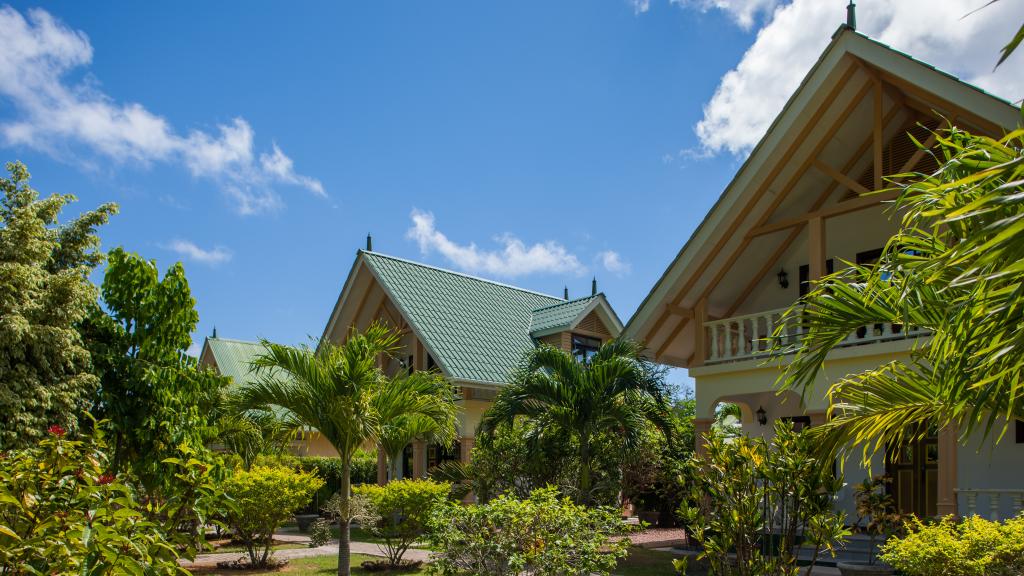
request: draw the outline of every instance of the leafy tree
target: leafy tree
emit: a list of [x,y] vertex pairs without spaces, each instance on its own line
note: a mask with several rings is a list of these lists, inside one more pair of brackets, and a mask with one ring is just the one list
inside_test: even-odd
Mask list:
[[578,475],[576,486],[577,500],[583,504],[595,501],[595,444],[605,431],[613,435],[628,449],[636,446],[641,440],[646,423],[653,423],[666,434],[670,434],[671,428],[668,418],[668,395],[662,372],[643,358],[641,345],[625,340],[614,340],[605,344],[588,360],[577,359],[568,352],[548,346],[542,346],[528,353],[523,368],[511,384],[501,391],[481,423],[482,434],[492,434],[499,425],[510,425],[518,417],[525,417],[537,435],[553,434],[570,436],[575,444]]
[[98,381],[91,372],[90,357],[75,327],[96,299],[96,289],[87,277],[103,259],[95,230],[117,212],[116,204],[105,204],[62,225],[57,223],[62,207],[76,200],[74,196],[54,194],[40,201],[38,192],[29,186],[30,175],[23,163],[16,162],[5,165],[10,177],[0,179],[3,197],[0,201],[0,414],[0,449],[29,446],[42,438],[49,424],[58,424],[69,430],[77,429],[76,417],[87,407]]
[[[786,423],[777,420],[774,438],[727,437],[714,429],[707,439],[704,453],[686,463],[686,502],[679,509],[689,531],[704,548],[701,557],[709,559],[713,574],[736,574],[740,576],[791,576],[797,574],[795,551],[798,533],[813,552],[809,575],[822,551],[834,552],[834,546],[850,533],[844,528],[844,515],[834,511],[835,495],[842,486],[842,480],[833,476],[831,458],[815,456],[816,446],[811,435],[796,432]],[[676,564],[685,573],[685,561]]]
[[879,367],[846,376],[829,387],[831,421],[815,430],[830,437],[830,446],[850,444],[863,446],[864,458],[888,445],[901,445],[925,435],[930,427],[954,426],[966,438],[973,433],[999,440],[1016,418],[1024,418],[1024,340],[1019,329],[1024,323],[1024,156],[1024,129],[995,140],[950,128],[937,133],[939,169],[932,174],[904,174],[891,178],[900,192],[893,210],[901,217],[898,233],[889,241],[877,266],[852,265],[823,279],[786,314],[791,321],[802,322],[806,335],[792,347],[777,345],[776,354],[796,354],[779,380],[782,387],[806,391],[812,386],[830,351],[859,327],[879,323],[922,328],[931,332],[931,338],[920,341],[906,360],[893,360]]
[[271,467],[255,466],[249,470],[236,470],[224,483],[224,492],[234,501],[234,509],[228,513],[228,523],[236,536],[243,544],[249,557],[249,566],[255,568],[266,567],[270,558],[274,533],[295,510],[307,504],[312,495],[323,485],[323,480],[310,473],[300,472],[284,467]]
[[426,533],[431,517],[446,501],[451,489],[450,484],[426,480],[393,480],[383,486],[370,484],[354,487],[355,496],[367,498],[369,506],[368,524],[371,531],[384,542],[379,546],[385,554],[389,568],[400,568],[403,564],[402,558],[407,550]]
[[229,398],[218,409],[218,415],[216,420],[217,440],[224,448],[240,457],[243,469],[248,470],[256,463],[260,456],[276,456],[284,453],[299,433],[298,424],[277,416],[272,410],[236,410]]
[[149,261],[117,247],[111,252],[101,291],[106,311],[96,305],[82,326],[101,382],[93,413],[105,421],[114,443],[114,469],[119,471],[129,464],[148,492],[156,498],[163,489],[172,489],[173,478],[166,474],[163,460],[184,444],[194,450],[201,448],[214,433],[214,416],[220,393],[228,380],[196,366],[196,361],[186,354],[198,317],[183,268],[179,262],[170,267],[161,280],[155,261]]
[[[378,448],[386,457],[391,479],[398,479],[398,468],[405,447],[417,440],[449,446],[455,439],[457,410],[451,385],[439,373],[432,371],[418,371],[397,375],[394,380],[396,385],[387,387],[375,400],[376,408],[380,415],[382,426],[377,441]],[[410,402],[410,397],[418,397],[423,406],[422,410],[410,414],[406,409]]]
[[[365,442],[378,442],[386,425],[381,408],[384,397],[396,394],[391,388],[406,386],[409,380],[400,378],[393,381],[386,377],[378,363],[380,356],[394,351],[398,342],[398,335],[383,326],[374,323],[364,333],[353,330],[343,344],[336,345],[323,340],[315,351],[306,346],[292,347],[264,342],[265,352],[253,362],[257,379],[240,390],[241,406],[245,409],[276,407],[286,410],[295,420],[319,431],[339,453],[342,469],[338,511],[340,527],[338,575],[343,576],[350,574],[350,527],[352,516],[350,506],[351,467],[353,456]],[[405,414],[435,417],[438,404],[432,399],[409,394],[396,393],[403,405],[391,404],[388,413],[391,418]]]

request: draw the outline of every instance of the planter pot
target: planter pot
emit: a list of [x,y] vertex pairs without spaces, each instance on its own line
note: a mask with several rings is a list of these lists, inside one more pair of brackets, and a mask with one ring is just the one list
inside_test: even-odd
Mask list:
[[313,522],[319,518],[319,514],[296,514],[295,519],[298,525],[299,530],[303,532],[307,532]]
[[855,562],[838,562],[836,565],[842,576],[891,576],[895,573],[895,569],[885,564],[881,563],[871,564]]

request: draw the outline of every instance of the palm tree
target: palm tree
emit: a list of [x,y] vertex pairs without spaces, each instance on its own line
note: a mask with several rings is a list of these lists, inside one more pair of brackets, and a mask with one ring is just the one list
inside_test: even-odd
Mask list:
[[[354,453],[364,444],[378,441],[391,418],[409,416],[436,417],[436,401],[403,390],[413,381],[406,379],[388,380],[380,366],[380,358],[396,351],[398,335],[382,325],[373,324],[363,332],[353,331],[342,345],[322,341],[315,351],[308,346],[290,347],[263,341],[265,351],[252,362],[256,380],[240,389],[240,409],[263,409],[275,407],[284,411],[295,420],[320,432],[338,451],[342,467],[342,479],[339,497],[340,533],[337,574],[342,576],[350,575],[350,505],[351,463]],[[384,395],[393,398],[387,413],[380,412]]]
[[[401,456],[406,446],[416,440],[446,445],[450,445],[455,440],[457,410],[451,385],[439,373],[421,371],[402,374],[396,377],[391,385],[374,398],[374,408],[379,413],[383,424],[377,438],[377,446],[386,459],[391,478],[396,480]],[[411,414],[407,408],[413,399],[422,407],[416,412]]]
[[642,357],[643,347],[627,340],[614,340],[605,344],[589,360],[578,358],[566,351],[543,345],[528,353],[522,369],[511,384],[500,393],[482,420],[481,433],[492,434],[498,425],[511,425],[517,417],[528,419],[539,433],[564,432],[570,434],[576,442],[579,463],[578,482],[578,499],[583,503],[591,503],[593,466],[592,440],[602,431],[613,431],[619,435],[627,448],[634,446],[641,440],[645,425],[651,421],[666,434],[670,434],[669,409],[663,373]]
[[881,367],[850,375],[833,384],[828,391],[832,421],[814,431],[832,440],[824,445],[833,448],[850,444],[862,447],[865,459],[885,446],[920,439],[930,428],[950,426],[961,431],[963,439],[979,429],[984,439],[994,435],[998,441],[1015,419],[1024,415],[1024,282],[1024,130],[1015,131],[999,140],[976,136],[953,127],[937,132],[939,169],[934,174],[904,174],[890,178],[901,192],[894,208],[901,218],[899,231],[889,242],[877,266],[851,266],[823,278],[812,291],[786,313],[790,321],[802,324],[805,334],[795,345],[776,344],[776,354],[795,354],[779,380],[780,387],[808,391],[831,351],[859,327],[881,323],[923,328],[932,334],[920,342],[907,360],[894,360]]

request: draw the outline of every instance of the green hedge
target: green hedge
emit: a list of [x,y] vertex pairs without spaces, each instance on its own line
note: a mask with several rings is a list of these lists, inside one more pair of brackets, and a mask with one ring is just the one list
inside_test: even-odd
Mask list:
[[[309,505],[301,512],[306,513],[319,513],[322,505],[334,494],[340,490],[342,468],[340,459],[336,457],[298,457],[298,467],[307,472],[313,472],[325,481],[324,486],[317,491]],[[376,453],[364,450],[358,450],[353,458],[350,472],[352,485],[376,483]]]

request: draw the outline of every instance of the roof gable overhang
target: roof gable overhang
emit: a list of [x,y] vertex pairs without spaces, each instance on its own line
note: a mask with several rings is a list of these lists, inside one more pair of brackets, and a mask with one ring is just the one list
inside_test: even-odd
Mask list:
[[560,323],[540,330],[532,331],[530,335],[535,339],[566,331],[575,330],[584,319],[592,313],[596,313],[611,334],[613,338],[617,338],[622,332],[624,326],[612,307],[603,292],[590,297],[588,303],[567,322]]
[[[772,272],[774,254],[761,239],[774,239],[761,233],[774,233],[783,245],[794,224],[776,216],[792,204],[791,210],[798,212],[859,209],[878,202],[878,198],[858,198],[839,207],[827,193],[812,204],[808,193],[803,206],[793,204],[800,193],[790,194],[794,188],[812,189],[807,178],[851,180],[845,174],[864,168],[864,147],[856,130],[868,130],[867,150],[874,147],[871,124],[883,120],[895,129],[926,117],[943,116],[971,129],[997,136],[1015,127],[1020,117],[1019,108],[843,26],[703,220],[642,303],[625,328],[624,335],[647,343],[654,358],[678,366],[689,365],[686,346],[670,351],[676,340],[688,338],[685,327],[693,321],[694,307],[725,279],[741,274],[762,276]],[[759,262],[746,267],[735,267],[738,253],[763,248]],[[850,149],[860,151],[844,164]]]

